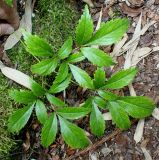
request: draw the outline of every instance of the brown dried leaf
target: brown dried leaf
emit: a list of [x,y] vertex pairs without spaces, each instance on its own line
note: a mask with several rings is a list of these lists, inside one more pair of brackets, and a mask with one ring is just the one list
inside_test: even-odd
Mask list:
[[128,0],[129,4],[130,2],[131,7],[140,7],[144,4],[144,0]]
[[121,10],[122,10],[124,14],[126,14],[131,17],[135,17],[139,15],[141,13],[142,9],[141,8],[137,8],[136,10],[136,8],[132,8],[128,7],[124,2],[121,6]]

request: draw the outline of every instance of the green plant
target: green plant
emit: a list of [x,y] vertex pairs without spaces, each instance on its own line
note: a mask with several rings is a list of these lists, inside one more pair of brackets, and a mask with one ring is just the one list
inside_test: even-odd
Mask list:
[[6,3],[10,6],[12,6],[13,0],[5,0]]
[[[60,132],[65,142],[70,146],[74,148],[83,148],[89,145],[90,141],[85,134],[84,130],[73,124],[74,120],[90,115],[90,129],[93,134],[99,137],[103,135],[106,127],[101,110],[109,110],[112,116],[113,122],[120,128],[124,130],[129,128],[131,124],[130,121],[129,116],[136,118],[143,118],[149,116],[152,112],[155,105],[149,98],[143,96],[131,97],[132,96],[123,97],[113,94],[110,90],[119,89],[128,85],[134,78],[137,72],[137,68],[131,68],[126,70],[122,70],[114,74],[111,78],[107,79],[105,74],[104,67],[109,67],[114,64],[113,59],[103,51],[91,46],[98,45],[110,45],[117,42],[127,30],[129,24],[127,19],[115,19],[103,24],[102,25],[99,30],[93,33],[93,22],[89,13],[88,7],[86,6],[83,14],[76,28],[76,38],[75,43],[77,47],[73,48],[73,41],[71,37],[68,38],[58,52],[54,53],[51,46],[47,42],[35,35],[23,31],[24,39],[24,43],[28,52],[34,56],[38,60],[37,64],[32,65],[31,70],[33,73],[39,75],[48,79],[48,75],[50,75],[49,80],[54,76],[54,80],[51,86],[43,84],[42,86],[30,78],[28,82],[24,84],[32,91],[24,90],[10,90],[10,96],[17,102],[26,105],[26,106],[16,111],[9,119],[8,127],[10,131],[18,133],[27,123],[34,109],[38,120],[42,125],[41,140],[42,146],[47,147],[53,143],[55,139],[60,125]],[[72,82],[76,83],[75,84],[87,89],[91,92],[91,96],[79,107],[70,107],[63,101],[55,96],[56,94],[65,90]],[[75,65],[75,63],[82,61],[86,59],[97,67],[93,78],[85,71]],[[76,82],[72,81],[72,74],[74,79]]]

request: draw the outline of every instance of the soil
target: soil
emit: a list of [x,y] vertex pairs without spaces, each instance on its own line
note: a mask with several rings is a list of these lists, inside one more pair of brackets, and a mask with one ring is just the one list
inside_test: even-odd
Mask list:
[[[133,124],[130,130],[122,132],[113,137],[108,141],[104,143],[100,146],[91,151],[79,156],[77,159],[88,160],[88,159],[95,160],[144,160],[145,158],[141,146],[144,145],[150,154],[153,160],[159,160],[159,121],[152,117],[146,118],[144,129],[144,133],[143,138],[141,143],[135,144],[133,138],[135,131],[137,123]],[[139,16],[142,10],[143,15],[142,24],[144,25],[148,21],[153,20],[157,20],[157,25],[150,27],[148,31],[141,37],[140,41],[139,46],[152,47],[155,45],[159,45],[159,1],[148,0],[146,1],[139,0],[136,5],[137,0],[130,0],[126,3],[119,0],[120,1],[115,0],[111,1],[107,0],[100,0],[98,1],[94,1],[95,7],[91,9],[91,13],[96,25],[100,11],[103,6],[103,14],[102,21],[104,22],[112,18],[119,17],[127,17],[130,19],[131,25],[128,32],[129,38],[130,39],[134,31],[133,23],[137,23]],[[56,142],[47,149],[42,148],[40,145],[40,126],[33,117],[29,130],[25,129],[23,132],[23,148],[20,153],[15,156],[15,160],[22,159],[31,159],[33,158],[39,160],[59,160],[66,159],[74,154],[79,152],[79,150],[74,150],[66,146],[60,136],[57,138]],[[139,72],[134,81],[133,85],[137,95],[145,95],[151,97],[159,107],[159,52],[154,52],[139,63],[138,66]],[[114,132],[115,128],[109,121],[107,127],[104,137],[105,137]],[[97,138],[91,135],[90,134],[90,138],[93,144],[101,140],[102,138]],[[118,57],[119,66],[115,67],[118,71],[118,67],[123,66],[123,56]],[[82,123],[82,127],[89,131],[89,129],[85,122],[87,122],[87,117]],[[83,3],[78,0],[78,10],[81,10],[83,7]],[[128,92],[128,88],[126,88],[121,92]],[[70,103],[72,103],[71,98],[67,100]],[[74,90],[80,90],[80,88],[74,88]],[[78,124],[81,125],[81,121],[79,120]],[[85,67],[89,70],[89,66]],[[109,51],[114,47],[112,46]],[[109,2],[106,4],[104,3]]]

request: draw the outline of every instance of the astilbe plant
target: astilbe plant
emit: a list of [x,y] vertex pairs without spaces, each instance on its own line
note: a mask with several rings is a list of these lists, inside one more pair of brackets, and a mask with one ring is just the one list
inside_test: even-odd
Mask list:
[[[131,127],[129,116],[140,119],[149,116],[154,109],[154,105],[153,101],[146,97],[140,96],[133,97],[129,96],[124,97],[113,94],[111,91],[115,89],[120,89],[132,82],[137,72],[137,68],[131,68],[126,70],[122,70],[114,74],[107,80],[104,68],[115,64],[112,58],[103,51],[92,46],[110,45],[120,40],[125,32],[127,31],[129,23],[127,19],[115,19],[101,25],[98,31],[93,32],[93,22],[89,13],[88,7],[86,6],[76,29],[76,36],[75,43],[70,36],[56,54],[54,53],[51,46],[44,40],[35,35],[23,31],[24,43],[28,52],[38,59],[38,63],[31,66],[31,72],[42,77],[44,76],[50,80],[55,75],[54,80],[51,86],[43,84],[43,87],[33,80],[29,79],[29,84],[24,84],[32,90],[10,90],[10,97],[18,103],[24,104],[23,108],[17,110],[9,119],[8,127],[11,132],[15,132],[17,133],[26,125],[34,109],[38,120],[42,124],[41,139],[41,144],[45,147],[47,147],[53,143],[59,130],[65,142],[70,146],[74,148],[83,148],[89,145],[90,141],[86,135],[84,130],[78,127],[73,121],[86,116],[89,117],[89,123],[91,131],[95,136],[99,137],[103,135],[106,127],[105,122],[103,118],[102,111],[109,110],[111,114],[113,122],[121,129],[125,130]],[[84,103],[77,107],[71,107],[63,101],[55,96],[56,94],[64,91],[73,81],[74,79],[78,85],[90,91],[92,96],[88,97]],[[93,78],[85,71],[74,64],[78,63],[86,59],[93,64],[97,68]],[[73,49],[73,43],[77,47]]]

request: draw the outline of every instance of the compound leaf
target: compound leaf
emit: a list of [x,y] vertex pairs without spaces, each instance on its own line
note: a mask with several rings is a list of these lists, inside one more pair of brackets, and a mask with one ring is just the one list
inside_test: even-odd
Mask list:
[[118,127],[121,129],[126,130],[129,128],[130,128],[131,123],[130,122],[129,117],[123,107],[118,104],[118,103],[112,101],[110,102],[109,103],[109,110],[110,110],[113,122],[115,122],[115,123],[117,126]]
[[69,63],[76,63],[81,61],[85,59],[85,58],[81,52],[77,53],[75,53],[69,56],[67,60]]
[[67,107],[63,108],[57,109],[57,113],[61,116],[67,119],[78,119],[85,116],[86,115],[90,112],[90,109],[89,108],[77,107]]
[[80,128],[74,124],[71,123],[65,119],[59,116],[60,125],[61,131],[62,136],[64,140],[70,147],[75,148],[83,148],[87,147],[90,143],[90,142],[86,135],[85,136],[85,132]]
[[134,118],[143,118],[149,116],[153,111],[155,107],[155,106],[152,100],[146,97],[142,96],[137,96],[135,97],[122,97],[118,100],[117,101],[125,110],[128,114]]
[[93,81],[92,81],[90,76],[83,70],[78,67],[75,66],[70,64],[71,65],[69,65],[75,80],[76,80],[78,84],[82,87],[89,88],[89,89],[93,89],[94,88],[93,83]]
[[73,41],[72,38],[73,37],[69,37],[65,42],[58,52],[58,56],[60,59],[64,59],[68,57],[72,50]]
[[36,115],[38,119],[41,124],[44,124],[48,118],[47,110],[43,102],[39,100],[38,99],[35,105],[35,109]]
[[104,52],[101,50],[96,48],[88,47],[83,47],[85,48],[81,48],[81,51],[86,58],[95,65],[96,65],[100,67],[108,67],[114,64],[113,59]]
[[50,89],[49,92],[52,93],[58,93],[64,90],[68,87],[70,82],[71,82],[71,78],[72,78],[71,74],[68,74],[67,78],[62,82],[60,83],[53,83],[53,84]]
[[97,89],[105,85],[105,80],[106,80],[105,76],[105,72],[103,68],[97,68],[97,70],[95,71],[93,83],[94,83],[95,88],[97,88]]
[[15,90],[11,90],[9,93],[9,96],[16,102],[26,104],[33,103],[37,98],[33,93],[29,91],[21,90],[20,91],[13,89]]
[[26,50],[30,53],[35,56],[47,56],[45,57],[52,56],[53,54],[52,49],[50,45],[43,39],[37,36],[38,35],[33,35],[28,32],[27,32],[23,30],[23,34],[26,46]]
[[48,75],[53,72],[56,68],[58,63],[58,59],[54,58],[56,59],[50,59],[44,60],[34,65],[32,65],[31,70],[32,72],[37,74],[45,76],[46,75]]
[[65,62],[61,64],[59,68],[57,76],[55,78],[54,83],[60,83],[65,80],[65,79],[68,75],[68,64]]
[[67,105],[63,102],[63,101],[56,97],[50,94],[46,94],[48,101],[52,104],[59,107],[63,107]]
[[82,17],[81,15],[81,19],[80,19],[76,29],[76,41],[78,45],[82,45],[86,43],[91,37],[93,33],[93,22],[91,18],[91,15],[89,14],[89,10],[87,5],[86,4]]
[[33,105],[29,105],[23,108],[19,109],[14,113],[10,116],[8,124],[8,128],[10,132],[14,133],[14,132],[18,133],[27,123],[32,113],[33,107],[34,109],[34,103]]
[[41,142],[44,147],[47,147],[53,143],[56,137],[57,131],[57,118],[55,114],[56,113],[52,113],[48,119],[45,123],[42,129],[41,138]]
[[128,85],[134,78],[137,72],[137,69],[135,68],[129,68],[131,69],[123,70],[122,70],[116,73],[107,81],[105,86],[102,88],[115,89],[119,89],[123,87]]
[[95,135],[99,137],[103,135],[104,134],[105,126],[105,122],[102,114],[95,103],[94,103],[92,107],[92,109],[90,117],[90,124],[91,132]]
[[86,45],[110,45],[114,43],[115,43],[121,39],[124,34],[128,29],[129,23],[128,19],[114,19],[116,20],[112,20],[102,25],[101,27],[94,35],[89,41]]

